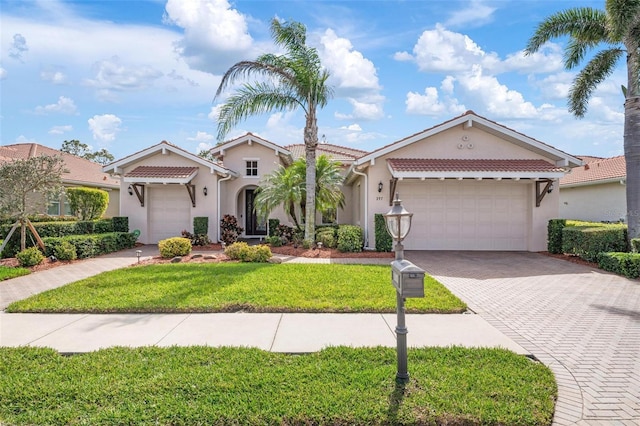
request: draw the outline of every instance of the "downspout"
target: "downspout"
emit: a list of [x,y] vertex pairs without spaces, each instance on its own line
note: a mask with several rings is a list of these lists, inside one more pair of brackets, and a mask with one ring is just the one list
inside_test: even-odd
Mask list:
[[364,173],[360,172],[354,167],[352,171],[355,174],[364,177],[364,186],[365,190],[364,195],[364,237],[365,235],[364,242],[364,246],[366,250],[370,250],[369,245],[369,238],[368,231],[369,233],[368,210],[368,175]]
[[221,240],[220,224],[221,218],[221,182],[226,181],[232,178],[231,174],[228,174],[227,176],[221,179],[218,179],[217,184],[217,237],[217,241],[220,242]]

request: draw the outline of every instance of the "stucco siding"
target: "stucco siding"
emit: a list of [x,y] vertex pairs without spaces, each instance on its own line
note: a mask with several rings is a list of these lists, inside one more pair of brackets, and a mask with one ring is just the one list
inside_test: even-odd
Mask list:
[[610,183],[598,184],[570,187],[561,187],[560,192],[560,206],[559,213],[561,218],[582,220],[589,221],[600,221],[615,222],[621,219],[626,220],[626,186],[617,181]]

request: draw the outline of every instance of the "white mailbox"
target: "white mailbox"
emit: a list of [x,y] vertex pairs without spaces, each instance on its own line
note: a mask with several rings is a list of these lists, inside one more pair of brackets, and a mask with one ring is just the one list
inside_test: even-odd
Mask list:
[[392,262],[392,281],[394,286],[401,296],[405,298],[411,298],[424,297],[424,281],[425,271],[415,265],[411,262],[406,260],[397,260]]

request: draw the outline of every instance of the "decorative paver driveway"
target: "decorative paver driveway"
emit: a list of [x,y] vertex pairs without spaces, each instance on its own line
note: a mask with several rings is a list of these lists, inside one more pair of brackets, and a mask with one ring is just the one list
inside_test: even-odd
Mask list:
[[467,303],[469,307],[552,369],[558,382],[559,394],[553,425],[640,425],[640,281],[628,279],[602,271],[535,253],[479,252],[433,252],[407,251],[406,257],[427,271]]

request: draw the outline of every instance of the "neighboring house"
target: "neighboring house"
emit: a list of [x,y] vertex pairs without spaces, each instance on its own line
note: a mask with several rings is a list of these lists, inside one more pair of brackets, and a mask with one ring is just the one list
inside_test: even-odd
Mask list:
[[[0,163],[20,159],[43,156],[61,156],[64,160],[66,170],[62,175],[62,182],[65,187],[87,187],[101,189],[107,191],[109,195],[109,202],[108,207],[103,217],[112,217],[119,215],[119,200],[120,180],[102,171],[102,165],[58,150],[34,143],[20,143],[0,146]],[[50,200],[46,211],[40,213],[56,216],[71,214],[70,206],[63,193],[58,199]]]
[[617,222],[626,220],[626,164],[624,156],[608,158],[589,157],[580,157],[585,164],[581,167],[575,168],[560,180],[560,218],[590,221]]
[[[337,212],[337,223],[359,225],[364,229],[366,249],[375,248],[374,215],[388,212],[394,194],[398,192],[406,209],[414,213],[412,229],[405,242],[405,249],[450,250],[508,250],[541,251],[546,249],[546,232],[548,220],[559,216],[558,191],[552,191],[552,186],[572,168],[582,165],[581,160],[469,111],[460,116],[371,152],[322,143],[318,145],[317,155],[325,154],[343,163],[345,207]],[[183,229],[192,230],[193,217],[209,216],[209,235],[214,239],[220,239],[219,219],[226,214],[235,215],[245,230],[243,237],[266,236],[266,224],[257,223],[253,210],[253,200],[261,178],[281,165],[287,166],[304,154],[304,145],[281,146],[249,133],[243,136],[216,146],[211,151],[217,161],[204,160],[165,141],[105,166],[103,170],[121,176],[121,215],[129,217],[130,228],[141,230],[140,241],[149,245],[169,236],[178,236]],[[270,216],[289,223],[283,211],[279,209]]]

